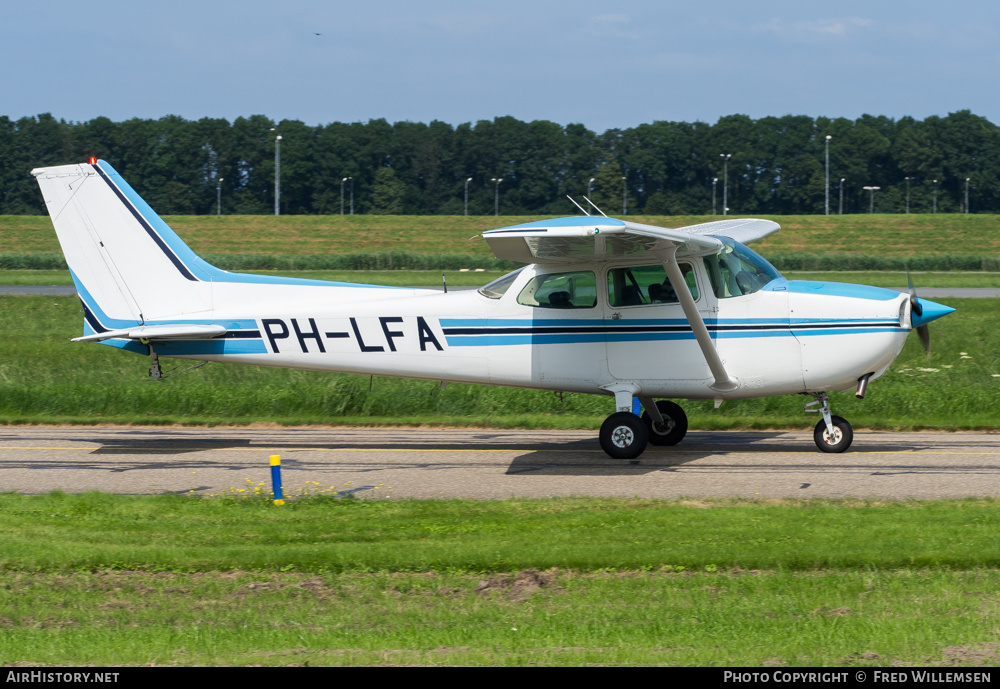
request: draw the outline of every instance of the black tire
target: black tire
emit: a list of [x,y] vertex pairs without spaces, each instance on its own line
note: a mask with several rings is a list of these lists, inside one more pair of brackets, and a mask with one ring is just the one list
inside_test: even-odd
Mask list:
[[675,445],[683,439],[688,429],[688,422],[685,411],[677,404],[666,400],[658,400],[655,404],[665,422],[665,427],[655,423],[647,411],[643,411],[641,419],[647,429],[648,443],[658,446],[670,446]]
[[606,419],[600,430],[599,438],[602,449],[611,457],[615,459],[633,459],[641,454],[646,448],[648,441],[648,437],[646,429],[640,418],[629,412],[617,412]]
[[834,427],[834,437],[830,439],[825,421],[820,420],[814,430],[814,440],[817,446],[821,451],[829,453],[843,453],[851,446],[853,439],[853,430],[850,424],[840,416],[832,416],[831,420]]

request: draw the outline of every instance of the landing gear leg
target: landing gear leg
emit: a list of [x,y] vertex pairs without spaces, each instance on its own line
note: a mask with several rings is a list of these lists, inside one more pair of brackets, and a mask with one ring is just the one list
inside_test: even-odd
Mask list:
[[[817,446],[821,451],[829,453],[841,453],[846,451],[853,442],[853,430],[850,424],[843,418],[831,414],[828,399],[828,395],[824,392],[812,394],[816,401],[806,404],[806,411],[819,411],[824,418],[816,424],[814,431],[814,440]],[[816,404],[820,404],[820,410],[807,409]]]

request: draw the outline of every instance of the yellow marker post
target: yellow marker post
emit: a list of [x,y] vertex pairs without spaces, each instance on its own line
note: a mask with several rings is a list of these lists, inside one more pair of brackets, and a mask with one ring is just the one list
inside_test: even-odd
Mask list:
[[282,485],[280,469],[280,455],[272,455],[270,458],[272,485],[272,490],[274,497],[274,504],[280,506],[284,504],[282,489]]

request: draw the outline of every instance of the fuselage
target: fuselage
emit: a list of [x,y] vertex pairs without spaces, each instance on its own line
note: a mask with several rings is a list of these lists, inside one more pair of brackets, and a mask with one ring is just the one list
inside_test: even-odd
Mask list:
[[[622,285],[622,277],[648,266],[617,263],[574,264],[571,271],[560,265],[530,265],[516,273],[498,296],[487,290],[450,291],[314,284],[221,282],[208,284],[202,321],[223,325],[230,331],[220,339],[154,342],[151,346],[161,356],[310,369],[596,393],[617,382],[628,381],[650,397],[737,399],[789,393],[853,389],[862,375],[880,376],[899,352],[910,329],[907,296],[888,290],[851,285],[774,279],[749,294],[729,294],[714,284],[704,260],[681,259],[692,295],[728,371],[740,382],[736,390],[721,393],[712,388],[713,378],[678,302],[650,299],[648,284]],[[574,292],[570,305],[546,302],[543,285],[553,283]],[[119,339],[105,342],[146,354],[147,346]]]

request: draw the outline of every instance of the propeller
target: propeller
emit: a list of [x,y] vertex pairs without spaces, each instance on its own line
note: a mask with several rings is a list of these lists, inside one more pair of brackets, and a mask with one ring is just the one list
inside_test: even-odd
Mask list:
[[[917,296],[916,291],[913,285],[909,269],[907,267],[907,279],[911,309],[911,324],[914,319],[913,316],[919,318],[923,316],[923,306]],[[926,354],[929,360],[931,350],[928,324],[925,323],[916,327],[917,332]]]

